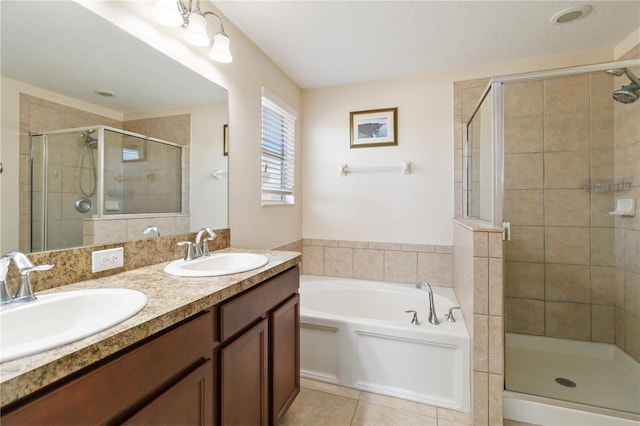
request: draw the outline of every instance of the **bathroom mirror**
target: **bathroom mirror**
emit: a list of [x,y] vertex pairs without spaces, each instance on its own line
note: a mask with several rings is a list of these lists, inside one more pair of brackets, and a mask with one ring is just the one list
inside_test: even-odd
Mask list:
[[[2,120],[0,154],[4,168],[0,183],[0,246],[3,252],[14,250],[26,251],[25,235],[33,229],[30,193],[33,189],[29,160],[29,133],[68,129],[85,129],[95,126],[108,126],[175,143],[187,147],[182,167],[176,166],[182,177],[182,214],[166,217],[142,216],[135,222],[141,230],[126,229],[116,242],[143,238],[141,231],[146,225],[158,225],[163,236],[206,225],[219,229],[227,226],[228,186],[227,173],[217,180],[213,172],[227,172],[228,157],[223,155],[223,126],[228,123],[227,91],[73,1],[1,1],[1,30]],[[79,185],[90,188],[92,176],[85,145],[91,137],[84,131],[72,132],[71,145],[51,147],[49,155],[62,157],[61,167],[48,169],[49,178],[61,188],[43,221],[54,216],[59,225],[49,227],[68,236],[74,233],[75,239],[44,250],[103,243],[86,239],[87,221],[96,211],[90,207],[92,199],[79,190]],[[143,144],[122,144],[122,162],[133,169],[155,155]],[[192,201],[208,200],[207,218],[189,218],[191,210],[203,210],[200,205],[194,208]]]

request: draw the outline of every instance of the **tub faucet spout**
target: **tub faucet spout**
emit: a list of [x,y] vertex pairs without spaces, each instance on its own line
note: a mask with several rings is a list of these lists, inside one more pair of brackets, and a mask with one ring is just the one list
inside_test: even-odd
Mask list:
[[428,319],[429,323],[435,325],[439,325],[439,321],[436,314],[434,300],[433,291],[429,283],[425,281],[421,281],[415,286],[418,288],[424,288],[427,290],[429,299],[429,315]]

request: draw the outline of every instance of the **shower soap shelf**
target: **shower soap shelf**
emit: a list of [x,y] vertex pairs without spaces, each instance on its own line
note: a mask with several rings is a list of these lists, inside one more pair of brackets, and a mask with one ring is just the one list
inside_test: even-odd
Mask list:
[[632,217],[636,215],[635,208],[635,199],[619,199],[616,203],[616,209],[608,213],[609,216],[619,216]]
[[584,189],[589,191],[606,192],[612,192],[617,191],[626,190],[631,188],[631,181],[626,182],[622,182],[614,183],[588,183],[584,185]]

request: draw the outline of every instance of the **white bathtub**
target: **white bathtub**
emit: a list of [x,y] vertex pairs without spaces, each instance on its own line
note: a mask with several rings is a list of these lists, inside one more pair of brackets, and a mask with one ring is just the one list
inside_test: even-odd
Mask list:
[[[444,321],[444,316],[450,307],[458,305],[455,295],[451,288],[434,287],[436,312],[440,321],[438,326],[428,323],[428,297],[426,291],[402,284],[302,275],[300,284],[301,306],[301,375],[308,378],[466,412],[470,412],[470,339],[460,310],[455,311],[456,323]],[[405,310],[416,310],[422,325],[411,325],[411,316]]]

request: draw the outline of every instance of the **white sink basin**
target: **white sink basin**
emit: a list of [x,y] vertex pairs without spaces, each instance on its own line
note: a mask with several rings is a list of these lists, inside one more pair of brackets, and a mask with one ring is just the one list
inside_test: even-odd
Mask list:
[[147,297],[142,293],[133,289],[106,289],[78,290],[37,296],[38,300],[24,304],[5,305],[0,313],[0,362],[5,362],[61,346],[92,335],[120,323],[136,314],[147,305]]
[[190,277],[219,276],[233,274],[243,272],[262,267],[268,263],[269,259],[266,255],[251,253],[217,253],[209,256],[201,257],[191,261],[177,260],[168,264],[164,269],[165,272],[172,275]]

